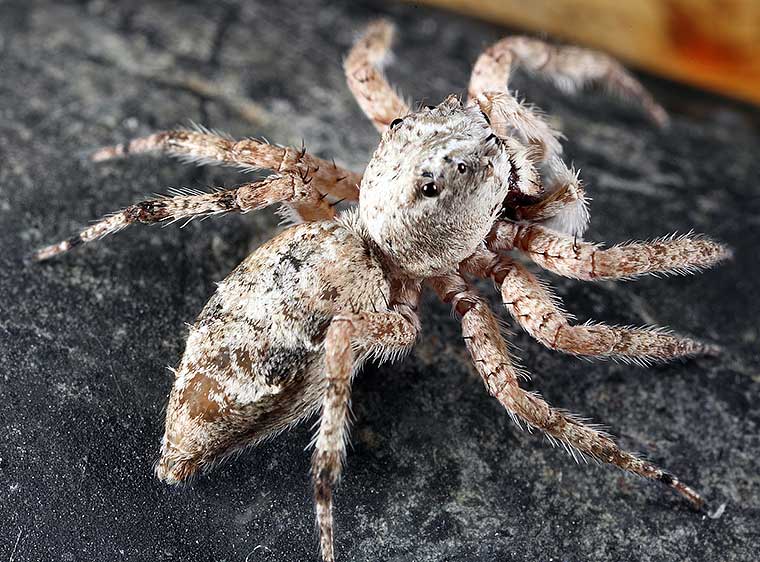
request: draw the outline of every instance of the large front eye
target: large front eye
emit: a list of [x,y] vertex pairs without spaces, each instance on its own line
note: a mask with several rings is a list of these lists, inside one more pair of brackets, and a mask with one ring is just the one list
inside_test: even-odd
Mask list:
[[420,191],[423,196],[431,198],[433,197],[437,197],[440,193],[439,189],[435,183],[436,182],[429,182],[422,185]]

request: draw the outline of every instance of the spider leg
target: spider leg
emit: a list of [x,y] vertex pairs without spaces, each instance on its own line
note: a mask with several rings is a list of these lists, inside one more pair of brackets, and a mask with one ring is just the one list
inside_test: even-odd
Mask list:
[[507,309],[514,319],[534,338],[548,348],[578,355],[617,359],[643,364],[654,361],[701,354],[714,354],[718,351],[716,347],[687,338],[675,336],[661,329],[610,326],[598,323],[571,326],[572,317],[564,311],[558,297],[551,292],[549,288],[523,266],[506,257],[484,250],[463,264],[464,269],[476,275],[492,278],[501,289],[502,298]]
[[[519,101],[502,87],[494,91],[483,92],[473,99],[487,117],[491,128],[501,137],[517,136],[522,142],[531,146],[540,162],[549,163],[553,166],[561,166],[562,146],[560,142],[561,133],[551,127],[539,110]],[[559,159],[558,163],[553,159]]]
[[391,121],[410,112],[408,105],[388,82],[381,69],[384,61],[388,55],[394,29],[391,23],[385,20],[379,20],[370,24],[353,46],[344,62],[344,70],[348,85],[357,102],[366,115],[372,122],[378,131],[382,133]]
[[564,445],[600,461],[611,464],[634,474],[663,483],[688,500],[696,510],[704,509],[704,501],[697,492],[666,471],[620,448],[608,434],[570,414],[549,405],[537,394],[519,388],[518,380],[521,373],[512,362],[495,317],[481,297],[468,287],[463,279],[457,274],[433,279],[432,284],[442,299],[450,303],[461,318],[463,336],[475,366],[490,394],[500,402],[515,420],[523,420],[528,426],[544,431],[552,441],[558,441]]
[[588,226],[590,218],[589,207],[589,200],[586,195],[586,191],[575,170],[568,168],[560,159],[556,159],[560,163],[543,183],[548,186],[546,195],[536,203],[524,205],[519,204],[514,207],[514,219],[542,223],[547,227],[561,233],[567,234],[574,238],[584,234]]
[[35,252],[33,259],[43,261],[68,251],[77,246],[119,231],[133,223],[151,224],[161,222],[170,222],[233,212],[246,212],[263,208],[276,203],[287,203],[312,220],[328,220],[334,217],[334,209],[306,178],[297,174],[271,175],[260,182],[244,184],[234,189],[209,192],[188,192],[182,195],[146,200],[130,206],[109,216],[85,229],[73,237]]
[[589,220],[588,203],[582,186],[576,172],[568,167],[562,159],[562,147],[559,141],[561,135],[549,126],[542,116],[533,109],[521,103],[506,91],[481,93],[474,101],[488,118],[492,129],[503,139],[508,139],[513,133],[532,150],[531,159],[542,171],[544,178],[540,189],[523,193],[530,196],[544,196],[540,201],[526,204],[518,200],[512,205],[516,218],[545,221],[554,228],[575,235],[582,235],[586,228]]
[[507,87],[509,76],[513,68],[519,66],[531,73],[542,75],[567,93],[574,93],[586,85],[599,85],[611,93],[641,106],[657,125],[664,126],[669,121],[666,112],[634,77],[619,63],[605,54],[572,46],[557,46],[532,38],[519,36],[503,38],[482,53],[474,66],[468,89],[470,98],[476,98],[482,93],[492,91],[502,91]]
[[125,143],[99,149],[91,157],[93,161],[103,161],[128,155],[155,152],[168,154],[189,162],[233,166],[247,170],[266,169],[279,173],[310,172],[315,189],[323,193],[328,193],[338,198],[354,200],[358,199],[358,187],[362,176],[339,167],[333,162],[310,155],[303,149],[276,146],[257,139],[234,140],[224,136],[205,131],[173,130],[155,133],[146,137],[137,138]]
[[375,349],[380,355],[401,353],[410,347],[416,338],[419,328],[417,317],[409,308],[403,312],[386,312],[351,314],[335,317],[328,328],[325,343],[325,367],[327,386],[323,399],[318,432],[315,438],[315,448],[312,460],[312,476],[322,559],[326,562],[334,562],[332,502],[332,490],[339,480],[348,436],[347,429],[351,379],[356,365],[361,362],[355,355],[355,349],[361,349],[368,353]]
[[667,237],[649,242],[636,242],[617,245],[603,250],[599,245],[580,241],[536,224],[513,223],[504,221],[498,223],[489,236],[489,248],[496,250],[506,250],[517,249],[527,254],[531,259],[542,267],[563,276],[585,280],[630,278],[645,274],[687,274],[703,270],[731,257],[731,250],[703,236],[690,234]]
[[552,220],[552,226],[555,221],[567,222],[564,226],[560,223],[559,230],[563,232],[575,230],[581,230],[580,234],[585,230],[585,226],[581,228],[573,228],[573,225],[564,218],[567,210],[577,205],[581,206],[582,210],[580,220],[584,226],[588,221],[588,214],[586,193],[582,184],[578,179],[575,173],[566,168],[567,172],[564,176],[563,181],[545,197],[541,200],[533,204],[517,206],[515,210],[516,219],[534,222],[542,222]]

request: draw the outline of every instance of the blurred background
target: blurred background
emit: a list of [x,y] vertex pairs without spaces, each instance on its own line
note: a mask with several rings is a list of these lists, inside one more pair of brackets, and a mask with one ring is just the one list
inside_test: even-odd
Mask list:
[[613,0],[451,0],[422,0],[422,3],[449,9],[513,27],[549,34],[578,44],[594,47],[608,52],[634,66],[667,77],[760,104],[760,2],[756,0],[639,0],[624,2]]

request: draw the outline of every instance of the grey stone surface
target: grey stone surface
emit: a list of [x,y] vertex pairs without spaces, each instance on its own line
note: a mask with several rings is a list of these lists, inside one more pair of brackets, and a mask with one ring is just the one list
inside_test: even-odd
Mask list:
[[[281,143],[305,143],[314,152],[360,170],[378,139],[344,86],[340,63],[357,29],[377,14],[389,14],[401,27],[391,77],[416,100],[434,101],[463,89],[478,51],[505,31],[450,14],[404,5],[288,1],[280,2],[0,2],[0,559],[14,562],[48,560],[315,561],[317,551],[308,478],[309,423],[242,456],[186,487],[171,490],[151,477],[172,374],[164,367],[178,363],[187,327],[219,281],[254,247],[277,232],[277,216],[269,212],[192,223],[186,228],[136,228],[47,264],[27,265],[22,260],[33,248],[67,235],[88,221],[169,186],[233,185],[240,177],[228,170],[192,168],[164,159],[140,158],[95,166],[82,158],[88,149],[193,120],[240,135],[260,135]],[[368,368],[355,382],[353,446],[337,499],[337,547],[342,561],[585,561],[757,560],[760,544],[758,285],[760,116],[756,110],[659,80],[646,80],[675,117],[671,130],[656,131],[636,112],[591,95],[568,100],[546,85],[518,76],[516,86],[547,111],[568,136],[567,155],[582,171],[594,199],[590,239],[616,242],[694,228],[728,242],[737,250],[735,262],[695,277],[587,284],[552,278],[573,314],[620,323],[658,323],[723,345],[723,356],[643,369],[616,364],[584,362],[544,350],[521,332],[512,338],[533,378],[528,387],[540,390],[550,402],[606,423],[626,447],[642,452],[697,486],[716,505],[727,502],[725,514],[717,521],[695,514],[665,489],[605,467],[579,466],[544,440],[518,431],[473,375],[449,309],[427,297],[423,317],[425,336],[403,364]],[[488,283],[481,287],[499,305]]]

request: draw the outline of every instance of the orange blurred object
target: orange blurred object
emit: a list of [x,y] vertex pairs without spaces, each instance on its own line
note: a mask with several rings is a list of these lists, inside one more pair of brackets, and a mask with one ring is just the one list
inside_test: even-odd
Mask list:
[[617,0],[471,0],[422,0],[423,3],[447,8],[492,21],[537,32],[544,32],[567,41],[600,49],[610,53],[622,60],[655,73],[754,102],[760,104],[760,0],[636,0],[628,2]]

